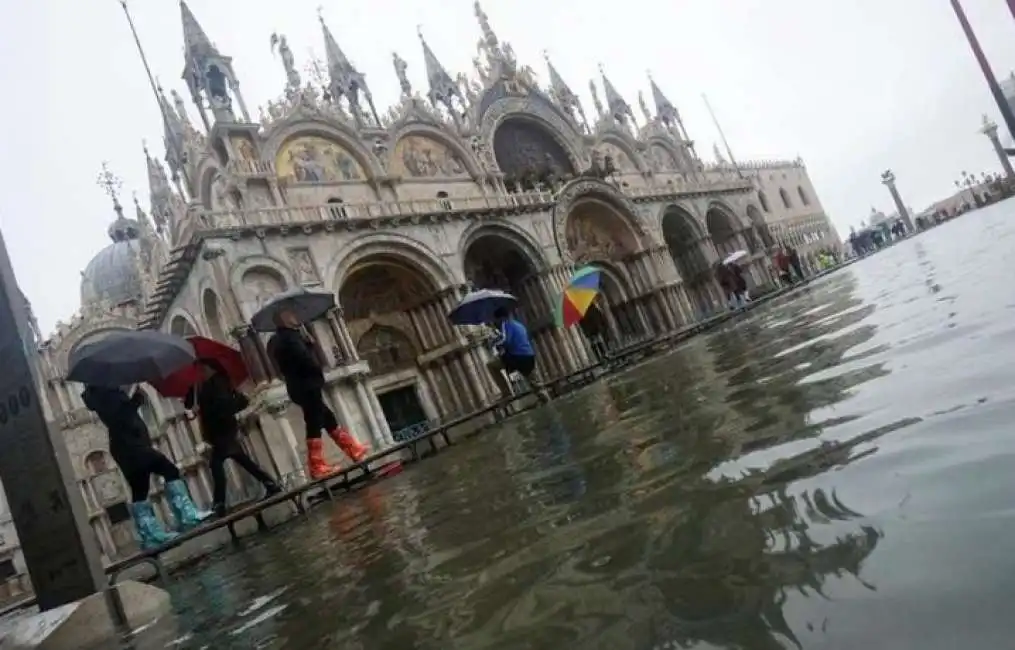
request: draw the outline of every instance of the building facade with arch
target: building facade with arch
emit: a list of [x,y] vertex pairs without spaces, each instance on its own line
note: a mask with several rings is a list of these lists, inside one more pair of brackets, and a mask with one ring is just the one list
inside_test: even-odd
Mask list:
[[[407,62],[394,54],[393,68],[402,93],[398,104],[379,113],[367,82],[321,19],[327,75],[305,82],[284,36],[272,38],[286,78],[282,95],[253,116],[248,110],[231,58],[216,48],[185,2],[181,2],[188,102],[180,93],[158,91],[165,120],[165,165],[146,149],[150,207],[136,205],[131,219],[115,199],[111,243],[82,276],[82,311],[39,346],[48,413],[64,432],[99,542],[108,559],[133,550],[130,522],[121,506],[129,494],[108,457],[105,433],[80,401],[80,387],[66,381],[67,357],[77,345],[113,330],[140,327],[228,340],[244,353],[256,384],[247,423],[252,453],[277,473],[300,480],[304,453],[298,409],[291,408],[265,347],[267,338],[249,327],[250,316],[276,293],[300,286],[336,294],[338,308],[310,327],[327,370],[327,397],[354,434],[375,449],[391,445],[408,427],[469,412],[497,399],[482,331],[453,327],[445,316],[468,288],[500,288],[519,296],[519,315],[530,327],[544,377],[563,376],[594,363],[594,340],[618,344],[670,334],[725,306],[714,270],[727,254],[744,249],[751,283],[766,284],[773,237],[757,174],[701,160],[676,108],[650,78],[651,105],[639,94],[639,118],[605,75],[593,86],[594,110],[588,112],[549,60],[546,85],[497,37],[478,2],[475,7],[481,38],[473,72],[452,76],[420,35],[427,86],[417,91],[406,76]],[[209,502],[210,483],[196,425],[186,419],[180,407],[143,388],[148,398],[145,414],[157,445],[181,465],[197,502]],[[567,331],[554,327],[554,303],[576,266],[590,263],[603,269],[603,293],[587,325]],[[808,180],[805,189],[820,207]]]
[[748,218],[765,221],[776,245],[792,246],[797,249],[806,265],[814,269],[817,253],[830,252],[840,253],[843,249],[843,242],[823,207],[802,159],[781,161],[750,162],[740,167],[740,171],[754,182],[757,190],[757,204],[748,208]]

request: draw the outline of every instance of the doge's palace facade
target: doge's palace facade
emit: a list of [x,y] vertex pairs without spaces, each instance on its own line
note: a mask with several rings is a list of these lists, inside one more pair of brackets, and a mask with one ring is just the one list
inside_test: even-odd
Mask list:
[[[50,417],[63,428],[101,547],[109,559],[134,550],[124,485],[107,451],[106,434],[80,401],[80,387],[64,381],[68,355],[75,347],[115,329],[142,327],[211,337],[236,344],[248,359],[256,384],[249,424],[252,452],[282,476],[300,477],[304,449],[298,409],[291,409],[265,350],[266,337],[250,330],[248,319],[272,294],[298,286],[335,293],[339,307],[312,328],[327,369],[329,399],[356,435],[376,449],[391,444],[406,427],[467,412],[497,399],[479,334],[452,327],[444,316],[468,287],[497,287],[517,294],[546,378],[563,375],[593,363],[592,338],[618,344],[672,333],[723,304],[713,271],[725,254],[746,249],[753,283],[768,282],[767,252],[774,245],[754,177],[730,165],[702,163],[675,107],[650,79],[650,103],[640,95],[636,112],[605,77],[592,85],[594,108],[588,112],[549,61],[546,88],[496,35],[478,3],[475,10],[482,37],[472,76],[450,74],[420,35],[428,88],[411,87],[404,59],[392,57],[402,99],[385,112],[376,107],[365,75],[356,69],[322,20],[328,73],[311,83],[301,78],[285,36],[272,37],[287,80],[283,95],[255,116],[249,111],[231,58],[216,48],[185,3],[181,1],[187,101],[176,90],[160,95],[165,119],[165,166],[146,150],[151,206],[124,209],[115,198],[111,240],[82,273],[82,311],[39,348]],[[200,434],[177,405],[150,392],[144,415],[157,445],[182,465],[197,501],[208,501],[210,481],[198,447]],[[582,327],[564,331],[553,327],[552,304],[575,266],[593,262],[605,271],[601,304]]]

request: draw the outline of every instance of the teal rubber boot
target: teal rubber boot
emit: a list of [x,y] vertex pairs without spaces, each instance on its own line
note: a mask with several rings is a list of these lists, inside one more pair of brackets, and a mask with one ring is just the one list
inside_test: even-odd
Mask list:
[[166,492],[169,498],[170,507],[176,520],[178,529],[182,532],[198,527],[206,520],[213,516],[212,512],[198,510],[191,497],[185,483],[181,480],[177,480],[166,483]]
[[153,505],[149,501],[130,503],[130,510],[141,545],[141,549],[145,551],[154,549],[164,545],[176,538],[176,534],[165,530],[155,513]]

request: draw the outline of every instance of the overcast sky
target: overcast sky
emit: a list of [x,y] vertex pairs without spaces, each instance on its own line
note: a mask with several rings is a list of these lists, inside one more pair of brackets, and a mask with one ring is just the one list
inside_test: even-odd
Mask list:
[[[842,233],[866,216],[872,205],[890,211],[890,199],[878,180],[881,169],[894,168],[904,197],[917,210],[950,193],[960,172],[998,169],[987,140],[977,132],[983,112],[1001,121],[947,0],[626,0],[620,3],[531,0],[486,0],[484,7],[497,34],[546,80],[541,53],[546,48],[569,84],[588,102],[587,86],[599,63],[634,107],[648,70],[682,111],[689,131],[709,157],[718,137],[700,97],[707,93],[738,159],[804,157],[825,208]],[[5,90],[0,116],[4,182],[0,197],[0,221],[21,282],[46,332],[78,307],[80,271],[108,239],[104,231],[112,218],[111,204],[94,182],[104,159],[123,180],[125,204],[134,190],[147,202],[147,184],[141,142],[144,138],[161,155],[161,121],[118,0],[4,0],[6,19],[0,25],[0,82]],[[416,28],[421,24],[430,44],[452,74],[469,69],[479,35],[470,0],[375,0],[324,3],[324,15],[346,53],[366,76],[376,99],[385,106],[399,95],[390,55],[396,49],[409,63],[411,80],[422,89],[424,76]],[[281,94],[285,74],[268,46],[272,31],[286,34],[301,66],[323,51],[316,0],[190,0],[190,6],[222,53],[231,55],[250,109]],[[166,87],[182,88],[182,42],[178,3],[174,0],[134,0],[131,7],[154,71]],[[1015,23],[1004,0],[963,0],[998,75],[1015,68]]]

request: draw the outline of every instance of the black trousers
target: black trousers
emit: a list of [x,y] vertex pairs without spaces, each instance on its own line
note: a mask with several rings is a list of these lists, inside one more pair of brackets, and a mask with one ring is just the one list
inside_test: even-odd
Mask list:
[[231,459],[253,477],[267,487],[274,484],[274,480],[247,454],[242,449],[230,448],[213,448],[209,462],[213,483],[213,501],[216,506],[225,505],[227,485],[224,465],[227,460]]
[[334,413],[327,405],[320,391],[308,391],[307,393],[290,397],[301,409],[305,425],[307,439],[319,439],[322,435],[322,431],[330,432],[339,427],[339,423]]
[[154,449],[150,449],[138,454],[130,454],[130,459],[116,460],[130,488],[133,502],[142,502],[148,499],[151,475],[154,474],[160,476],[167,482],[181,479],[180,471],[174,463],[160,452]]

